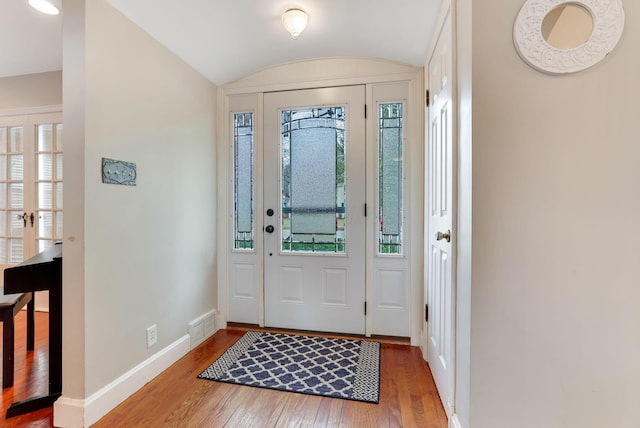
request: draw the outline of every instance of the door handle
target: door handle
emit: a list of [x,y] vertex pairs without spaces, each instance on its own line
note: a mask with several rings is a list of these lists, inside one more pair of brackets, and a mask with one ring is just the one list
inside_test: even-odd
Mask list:
[[274,228],[272,225],[269,225],[265,227],[265,231],[268,233],[273,233],[275,229]]
[[30,217],[28,215],[25,211],[22,215],[18,214],[17,214],[16,218],[19,220],[23,220],[23,227],[27,228],[26,227],[27,223],[27,219]]
[[33,212],[31,213],[30,213],[29,217],[31,226],[33,229],[34,224],[34,220],[35,216]]
[[449,230],[445,233],[438,231],[436,235],[436,240],[439,241],[443,239],[447,240],[446,241],[446,242],[450,242],[451,238],[451,231]]

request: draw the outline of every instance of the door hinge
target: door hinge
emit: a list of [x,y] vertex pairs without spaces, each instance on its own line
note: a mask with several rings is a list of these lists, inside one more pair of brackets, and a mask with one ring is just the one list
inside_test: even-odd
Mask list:
[[427,88],[425,97],[426,99],[426,106],[428,107],[430,103],[430,93],[428,89]]
[[428,315],[429,313],[428,308],[428,304],[425,304],[425,322],[428,322]]
[[367,313],[367,303],[365,300],[364,305],[364,314],[366,317]]
[[364,117],[366,120],[367,116],[367,106],[365,103],[364,108]]
[[367,205],[365,202],[364,207],[364,215],[366,218],[367,214]]

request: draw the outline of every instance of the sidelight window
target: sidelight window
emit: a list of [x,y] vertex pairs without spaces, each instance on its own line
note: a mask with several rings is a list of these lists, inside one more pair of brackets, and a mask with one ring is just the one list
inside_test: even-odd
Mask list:
[[381,103],[378,107],[378,188],[378,254],[402,254],[403,202],[403,103]]
[[247,250],[252,250],[254,246],[253,190],[253,168],[254,122],[253,113],[235,113],[233,123],[234,169],[234,249]]

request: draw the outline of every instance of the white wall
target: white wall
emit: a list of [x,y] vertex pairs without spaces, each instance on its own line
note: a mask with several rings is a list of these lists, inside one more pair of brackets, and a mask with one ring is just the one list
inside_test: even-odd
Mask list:
[[12,109],[20,109],[44,106],[56,106],[62,104],[62,71],[51,71],[53,72],[40,73],[18,76],[0,78],[0,111]]
[[[215,225],[216,221],[215,121],[216,87],[185,64],[102,0],[91,1],[69,0],[65,4],[65,141],[69,137],[69,151],[65,146],[65,179],[73,178],[75,184],[65,188],[64,323],[64,375],[63,397],[85,399],[164,348],[186,335],[188,322],[216,307]],[[137,187],[101,184],[101,157],[135,162],[138,174]],[[146,327],[157,324],[158,344],[149,350],[146,345]]]
[[640,416],[640,312],[637,307],[640,300],[640,144],[637,128],[640,88],[637,76],[640,62],[636,47],[640,44],[640,2],[625,1],[626,27],[620,44],[602,63],[584,72],[566,76],[549,76],[533,70],[518,58],[511,39],[512,24],[523,1],[474,0],[472,21],[473,59],[473,239],[471,303],[470,428],[564,428],[637,427]]

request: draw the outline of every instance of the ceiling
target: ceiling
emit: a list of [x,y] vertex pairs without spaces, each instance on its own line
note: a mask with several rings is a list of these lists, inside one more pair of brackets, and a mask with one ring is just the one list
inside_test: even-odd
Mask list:
[[[105,0],[212,82],[221,85],[266,68],[283,63],[313,58],[341,56],[374,57],[419,66],[424,65],[429,38],[432,34],[442,0],[180,0]],[[31,9],[25,0],[3,0],[3,12],[0,16],[0,77],[56,70],[62,69],[61,16],[48,16]],[[308,27],[297,40],[293,40],[281,25],[281,13],[292,6],[304,9],[309,15]]]

